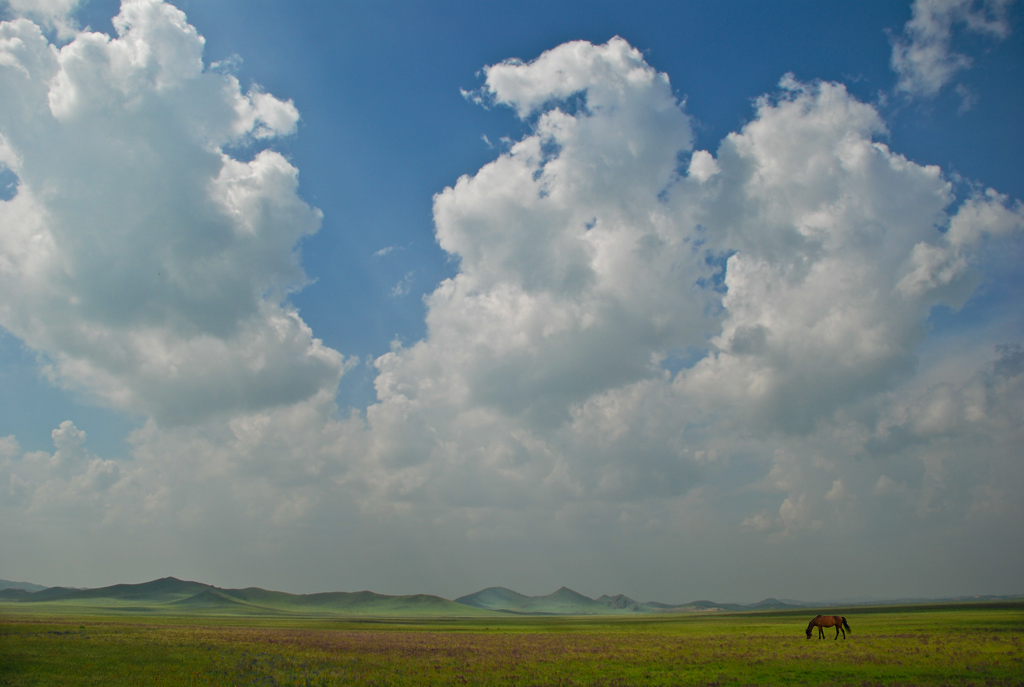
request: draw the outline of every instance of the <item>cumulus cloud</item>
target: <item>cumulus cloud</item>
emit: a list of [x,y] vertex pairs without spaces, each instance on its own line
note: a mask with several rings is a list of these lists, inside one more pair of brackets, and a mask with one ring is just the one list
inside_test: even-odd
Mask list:
[[[459,273],[428,296],[428,338],[408,348],[400,348],[376,360],[378,402],[367,411],[373,433],[390,437],[385,453],[423,480],[436,471],[446,480],[458,469],[480,474],[476,482],[498,479],[513,493],[571,494],[636,489],[635,481],[652,484],[635,465],[662,466],[668,477],[659,486],[670,491],[682,490],[695,473],[675,451],[627,432],[620,439],[636,438],[634,464],[602,446],[585,461],[592,444],[578,445],[571,418],[589,398],[665,374],[660,362],[672,352],[703,344],[715,325],[706,315],[716,296],[699,285],[714,272],[704,260],[697,226],[676,221],[661,194],[679,178],[679,154],[690,149],[691,127],[665,75],[655,72],[627,42],[617,38],[602,46],[581,42],[562,45],[530,63],[510,61],[488,68],[481,98],[511,107],[532,124],[532,132],[473,176],[466,176],[435,197],[434,214],[440,246],[459,258]],[[400,448],[391,436],[409,442]]]
[[906,24],[901,35],[892,38],[893,51],[890,64],[899,76],[897,89],[910,95],[932,97],[936,95],[962,71],[970,68],[972,60],[966,55],[953,50],[954,33],[959,30],[998,40],[1004,39],[1011,33],[1006,11],[1015,0],[915,0],[912,9],[912,18]]
[[51,433],[55,449],[52,454],[41,452],[21,453],[15,439],[10,437],[0,443],[0,508],[8,513],[19,512],[27,516],[58,517],[81,517],[93,523],[108,521],[122,506],[118,493],[127,485],[127,474],[117,462],[96,457],[85,448],[86,434],[69,421],[65,421]]
[[0,324],[45,356],[55,382],[90,392],[116,408],[148,414],[165,423],[189,422],[210,415],[296,402],[335,386],[343,370],[342,356],[319,343],[286,298],[305,283],[296,243],[319,228],[321,214],[298,197],[298,171],[280,154],[264,148],[246,162],[233,158],[224,149],[294,132],[298,116],[295,106],[255,89],[243,94],[235,77],[204,69],[203,40],[176,7],[153,0],[129,0],[114,20],[117,36],[82,31],[60,49],[49,43],[35,23],[22,19],[0,24],[0,148],[1,162],[17,176],[17,194],[0,204],[0,313]]
[[44,28],[54,30],[58,37],[66,39],[74,35],[77,28],[72,16],[77,7],[81,4],[81,0],[5,0],[9,10],[15,17],[25,17],[35,20]]
[[875,486],[876,501],[900,506],[917,519],[959,528],[978,522],[1017,522],[1024,514],[1024,505],[1016,495],[1024,481],[1024,471],[1019,452],[1024,414],[1024,359],[1019,344],[997,346],[991,359],[963,382],[939,381],[917,391],[895,394],[888,402],[870,438],[865,443],[865,453],[879,468],[880,475]]
[[[459,275],[441,285],[429,299],[429,341],[397,356],[410,361],[426,353],[437,336],[459,338],[445,343],[464,353],[453,357],[454,374],[444,374],[449,384],[463,386],[468,399],[518,413],[540,403],[563,416],[570,404],[615,385],[649,376],[658,370],[651,362],[673,349],[702,342],[706,331],[703,312],[706,304],[695,284],[710,271],[691,256],[696,252],[694,228],[675,225],[659,197],[678,175],[678,154],[690,147],[690,123],[674,97],[667,78],[651,69],[625,41],[616,39],[602,46],[571,42],[545,54],[532,63],[507,62],[487,69],[486,91],[492,100],[514,107],[523,117],[538,116],[533,132],[472,177],[465,177],[435,198],[435,219],[440,246],[460,259]],[[564,101],[573,96],[584,104],[572,113]],[[536,109],[545,103],[556,104],[540,113]]]
[[[152,0],[131,0],[119,14],[117,38],[85,32],[58,50],[26,19],[0,24],[1,160],[18,178],[17,193],[0,205],[0,295],[0,323],[42,354],[54,379],[150,417],[130,438],[132,459],[116,465],[87,453],[84,434],[68,421],[53,432],[55,452],[22,454],[14,438],[0,439],[4,509],[56,516],[63,493],[118,532],[156,532],[259,560],[268,552],[312,550],[325,565],[356,566],[340,541],[359,545],[365,573],[409,567],[378,564],[421,556],[444,570],[454,558],[492,580],[500,565],[525,576],[539,550],[554,561],[607,548],[611,566],[628,551],[676,572],[684,543],[721,559],[720,536],[737,536],[768,560],[827,534],[855,544],[867,532],[905,533],[962,518],[958,542],[1020,511],[1021,354],[1014,341],[960,380],[933,364],[927,385],[919,380],[934,307],[961,308],[1000,267],[991,261],[992,248],[1020,250],[1024,216],[1020,203],[990,189],[960,199],[939,168],[917,164],[887,147],[881,115],[837,84],[781,79],[777,92],[758,99],[751,120],[713,150],[692,150],[692,123],[669,81],[624,40],[566,43],[530,61],[511,60],[488,67],[473,102],[514,110],[527,131],[489,163],[433,197],[437,241],[459,267],[426,298],[426,337],[376,358],[376,403],[344,414],[333,398],[345,361],[318,342],[286,297],[306,282],[295,243],[319,228],[319,213],[298,197],[296,168],[261,142],[295,131],[296,107],[202,65],[202,39],[175,8]],[[248,162],[224,152],[236,144],[255,148]],[[167,545],[163,561],[189,547]]]
[[[1020,240],[1021,206],[990,190],[960,201],[938,167],[917,165],[879,142],[886,128],[875,108],[854,99],[841,85],[781,79],[779,93],[759,99],[754,120],[724,140],[716,154],[690,151],[690,123],[668,82],[620,38],[603,45],[567,43],[528,63],[516,59],[488,68],[479,100],[513,108],[533,129],[494,161],[435,196],[435,219],[439,244],[459,259],[460,271],[428,297],[427,338],[378,358],[377,402],[366,414],[381,464],[382,493],[395,498],[486,499],[507,504],[595,499],[615,502],[683,494],[722,471],[730,452],[764,453],[764,441],[780,442],[796,460],[812,459],[815,449],[857,456],[867,426],[849,418],[913,377],[933,306],[960,307],[978,285],[985,241]],[[824,521],[816,509],[848,507],[855,483],[833,469],[801,471],[773,518],[786,531],[813,531]],[[753,530],[771,529],[764,514],[744,516]],[[666,362],[688,357],[692,361],[675,373]]]
[[693,187],[682,186],[676,199],[681,211],[693,211],[707,229],[709,243],[730,254],[725,271],[724,319],[708,356],[675,379],[682,392],[710,399],[719,398],[750,410],[748,418],[769,429],[806,433],[817,421],[862,396],[885,390],[913,373],[916,351],[926,335],[925,323],[934,304],[961,305],[977,283],[973,254],[981,237],[1018,235],[1024,224],[1019,205],[994,192],[977,194],[956,208],[951,186],[937,167],[917,165],[873,139],[885,129],[874,108],[853,99],[840,84],[804,85],[785,77],[777,99],[760,99],[756,119],[722,142],[716,164],[721,171],[709,180],[701,174]]

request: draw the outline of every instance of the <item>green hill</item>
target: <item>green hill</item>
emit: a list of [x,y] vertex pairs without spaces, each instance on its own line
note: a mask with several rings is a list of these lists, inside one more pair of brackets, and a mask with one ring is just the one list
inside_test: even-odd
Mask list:
[[24,582],[19,582],[1,579],[0,580],[0,591],[13,590],[22,590],[32,592],[44,590],[46,587],[42,585]]
[[233,598],[221,590],[210,588],[189,597],[171,602],[166,605],[176,610],[200,613],[250,614],[254,611],[260,611],[259,607],[250,605]]
[[793,604],[784,602],[774,598],[768,598],[747,607],[752,610],[780,610],[801,608],[800,605]]
[[533,598],[521,609],[526,612],[565,615],[588,615],[617,613],[619,609],[614,609],[566,587],[562,587],[550,595]]
[[518,611],[533,598],[503,587],[489,587],[478,592],[455,599],[456,603],[494,611]]
[[[420,594],[400,596],[384,595],[368,591],[294,594],[257,588],[225,589],[202,583],[167,577],[138,584],[121,584],[92,589],[57,587],[46,588],[28,583],[8,583],[0,579],[0,608],[6,612],[18,609],[50,612],[155,614],[322,617],[448,617],[487,616],[495,614],[548,615],[624,615],[642,613],[695,613],[740,612],[802,609],[836,604],[814,604],[769,598],[754,604],[744,605],[701,600],[679,605],[637,601],[622,594],[594,599],[564,587],[549,595],[532,597],[501,587],[490,587],[452,601],[433,595]],[[977,597],[937,600],[931,602],[958,602],[1023,598],[1019,595],[1007,597]]]
[[101,588],[82,590],[73,590],[58,598],[62,601],[85,601],[90,600],[115,602],[121,604],[158,604],[169,603],[193,596],[211,587],[205,584],[197,582],[183,581],[173,577],[167,577],[140,584],[120,584]]
[[211,587],[202,583],[184,581],[170,577],[139,584],[120,584],[106,587],[90,589],[78,589],[59,587],[54,587],[35,592],[21,599],[27,603],[50,603],[65,606],[122,607],[144,607],[172,603],[195,595],[203,590]]
[[643,605],[621,595],[614,597],[605,596],[596,600],[564,587],[549,595],[532,597],[501,587],[491,587],[470,595],[458,598],[454,602],[487,610],[511,613],[541,615],[605,615],[635,612],[647,612]]
[[403,596],[383,595],[368,591],[354,592],[333,592],[297,595],[254,588],[236,590],[219,590],[226,596],[242,604],[291,613],[320,613],[350,615],[431,615],[442,616],[479,614],[451,601],[435,596],[422,594]]
[[680,605],[673,605],[655,602],[639,602],[623,594],[613,596],[603,595],[597,599],[592,599],[565,587],[549,595],[533,597],[527,596],[503,587],[491,587],[472,594],[457,598],[454,602],[488,610],[508,613],[542,615],[604,615],[642,613],[675,613],[768,610],[799,608],[772,598],[751,605],[731,604],[702,600]]
[[58,599],[66,595],[80,590],[62,587],[51,587],[40,591],[31,593],[30,601],[46,601]]
[[0,601],[42,607],[78,608],[100,612],[122,612],[175,613],[223,615],[409,616],[463,616],[486,615],[487,611],[469,607],[435,596],[428,595],[388,596],[367,591],[350,593],[338,592],[298,595],[256,588],[236,589],[223,589],[202,583],[169,577],[140,584],[120,584],[101,588],[81,590],[58,587],[32,592],[21,590],[3,590],[0,594]]
[[719,603],[707,600],[698,600],[686,604],[678,605],[670,605],[653,602],[649,602],[645,605],[656,611],[697,612],[745,611],[751,608],[739,604]]

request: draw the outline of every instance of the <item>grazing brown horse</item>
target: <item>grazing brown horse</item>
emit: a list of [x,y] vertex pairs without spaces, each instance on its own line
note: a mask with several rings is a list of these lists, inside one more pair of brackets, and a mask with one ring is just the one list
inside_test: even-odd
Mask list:
[[838,639],[839,633],[842,632],[844,640],[846,639],[846,631],[852,631],[845,618],[841,616],[827,616],[819,615],[811,620],[806,630],[806,635],[807,639],[811,639],[813,627],[818,627],[819,639],[824,637],[823,627],[836,627],[836,635],[834,639]]

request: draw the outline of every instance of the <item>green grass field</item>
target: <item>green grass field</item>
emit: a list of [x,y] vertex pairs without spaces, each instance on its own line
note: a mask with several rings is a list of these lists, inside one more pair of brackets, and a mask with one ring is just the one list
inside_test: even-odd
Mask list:
[[15,605],[0,605],[0,685],[21,687],[31,685],[162,685],[508,685],[1024,685],[1024,602],[983,605],[899,607],[843,610],[854,630],[847,640],[805,640],[804,630],[811,613],[699,614],[588,618],[584,617],[374,618],[355,619],[89,615],[53,615],[55,609],[27,611]]

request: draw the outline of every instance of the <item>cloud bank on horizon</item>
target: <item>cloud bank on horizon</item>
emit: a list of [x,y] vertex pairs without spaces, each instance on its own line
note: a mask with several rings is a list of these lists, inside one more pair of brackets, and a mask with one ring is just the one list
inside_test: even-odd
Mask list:
[[[853,97],[842,84],[781,77],[776,91],[757,98],[754,116],[712,150],[694,150],[693,122],[670,80],[625,40],[564,43],[527,62],[511,60],[487,66],[472,101],[513,110],[527,131],[484,166],[434,196],[436,239],[458,268],[426,297],[426,337],[375,357],[376,401],[365,408],[339,408],[335,390],[353,360],[321,342],[288,298],[307,284],[299,246],[320,228],[321,214],[300,195],[297,169],[271,146],[297,131],[299,109],[255,86],[245,91],[227,66],[204,63],[204,40],[179,9],[158,0],[124,0],[112,36],[75,28],[69,17],[76,3],[16,1],[0,30],[0,162],[17,180],[0,203],[0,325],[35,353],[53,384],[146,420],[130,437],[130,461],[91,454],[84,433],[69,420],[53,431],[54,453],[21,450],[16,435],[0,439],[0,538],[8,552],[49,567],[93,549],[140,576],[210,569],[209,556],[231,556],[234,574],[255,566],[281,575],[299,558],[380,591],[465,593],[479,586],[564,584],[666,598],[685,575],[710,581],[757,559],[764,574],[777,581],[796,574],[793,561],[821,551],[840,556],[864,590],[917,561],[941,567],[948,550],[992,557],[987,571],[930,570],[921,589],[1004,585],[1022,570],[1024,366],[1018,309],[1001,286],[1019,278],[1024,210],[1020,200],[908,159],[886,145],[886,123],[876,107]],[[1005,39],[1007,2],[918,3],[902,35],[892,38],[896,89],[912,97],[935,95],[970,64],[950,46],[954,29]],[[982,293],[993,299],[985,325],[936,337],[930,319],[935,309],[966,309]]]

